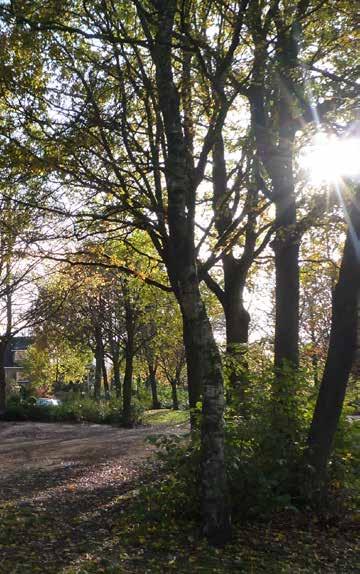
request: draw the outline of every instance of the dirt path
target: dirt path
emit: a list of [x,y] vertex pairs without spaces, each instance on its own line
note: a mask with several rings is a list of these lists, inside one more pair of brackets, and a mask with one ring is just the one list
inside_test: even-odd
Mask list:
[[121,429],[104,425],[19,422],[15,423],[1,422],[0,427],[0,453],[1,475],[27,470],[43,468],[47,469],[81,463],[86,464],[93,464],[120,458],[124,461],[140,461],[147,458],[154,448],[145,442],[146,437],[152,434],[172,433],[181,430],[181,425],[173,427],[165,427],[161,425],[150,427],[140,427],[132,429]]
[[232,544],[221,550],[207,547],[192,523],[163,520],[163,508],[147,508],[144,496],[139,503],[138,490],[143,483],[151,484],[159,476],[158,465],[151,463],[152,446],[144,441],[149,434],[184,433],[187,425],[142,427],[130,430],[96,425],[29,423],[0,423],[0,574],[173,574],[224,574],[229,572],[249,574],[359,574],[359,521],[344,517],[338,525],[323,526],[301,515],[278,516],[270,523],[241,524],[235,529]]
[[127,430],[92,424],[77,425],[21,422],[15,423],[0,423],[0,574],[12,574],[72,572],[71,567],[83,556],[103,547],[124,506],[124,502],[139,486],[146,477],[143,473],[143,465],[153,452],[154,447],[145,441],[147,436],[157,434],[184,433],[187,425],[142,427]]

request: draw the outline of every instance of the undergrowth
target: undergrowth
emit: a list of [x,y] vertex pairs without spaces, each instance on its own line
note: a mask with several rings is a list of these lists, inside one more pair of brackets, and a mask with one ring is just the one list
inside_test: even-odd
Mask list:
[[[22,400],[17,397],[13,397],[8,402],[6,411],[3,420],[14,421],[72,422],[88,422],[102,424],[123,425],[122,408],[122,403],[117,399],[95,401],[94,399],[88,398],[82,398],[67,400],[57,406],[53,406],[37,405],[34,398]],[[132,416],[135,425],[141,423],[143,414],[143,410],[141,406],[138,402],[134,402]]]

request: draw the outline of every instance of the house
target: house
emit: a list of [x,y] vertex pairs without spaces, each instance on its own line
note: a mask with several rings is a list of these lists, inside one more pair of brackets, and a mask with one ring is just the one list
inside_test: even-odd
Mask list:
[[28,383],[27,379],[24,375],[24,370],[23,363],[26,351],[33,341],[31,337],[21,336],[17,336],[12,338],[7,347],[5,358],[5,377],[7,382],[11,382],[18,384]]

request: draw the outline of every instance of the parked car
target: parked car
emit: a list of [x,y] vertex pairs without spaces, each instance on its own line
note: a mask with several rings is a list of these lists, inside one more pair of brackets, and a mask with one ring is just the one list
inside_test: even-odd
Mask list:
[[42,406],[46,407],[51,406],[59,406],[61,403],[61,401],[55,398],[46,397],[42,397],[37,399],[35,404],[38,406]]

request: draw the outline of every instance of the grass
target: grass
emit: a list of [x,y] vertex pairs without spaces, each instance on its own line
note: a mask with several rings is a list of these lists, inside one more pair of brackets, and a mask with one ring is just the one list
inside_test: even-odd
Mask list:
[[167,425],[180,424],[185,423],[189,421],[189,411],[176,411],[169,409],[162,409],[160,410],[150,410],[145,412],[143,416],[143,424],[148,425]]

